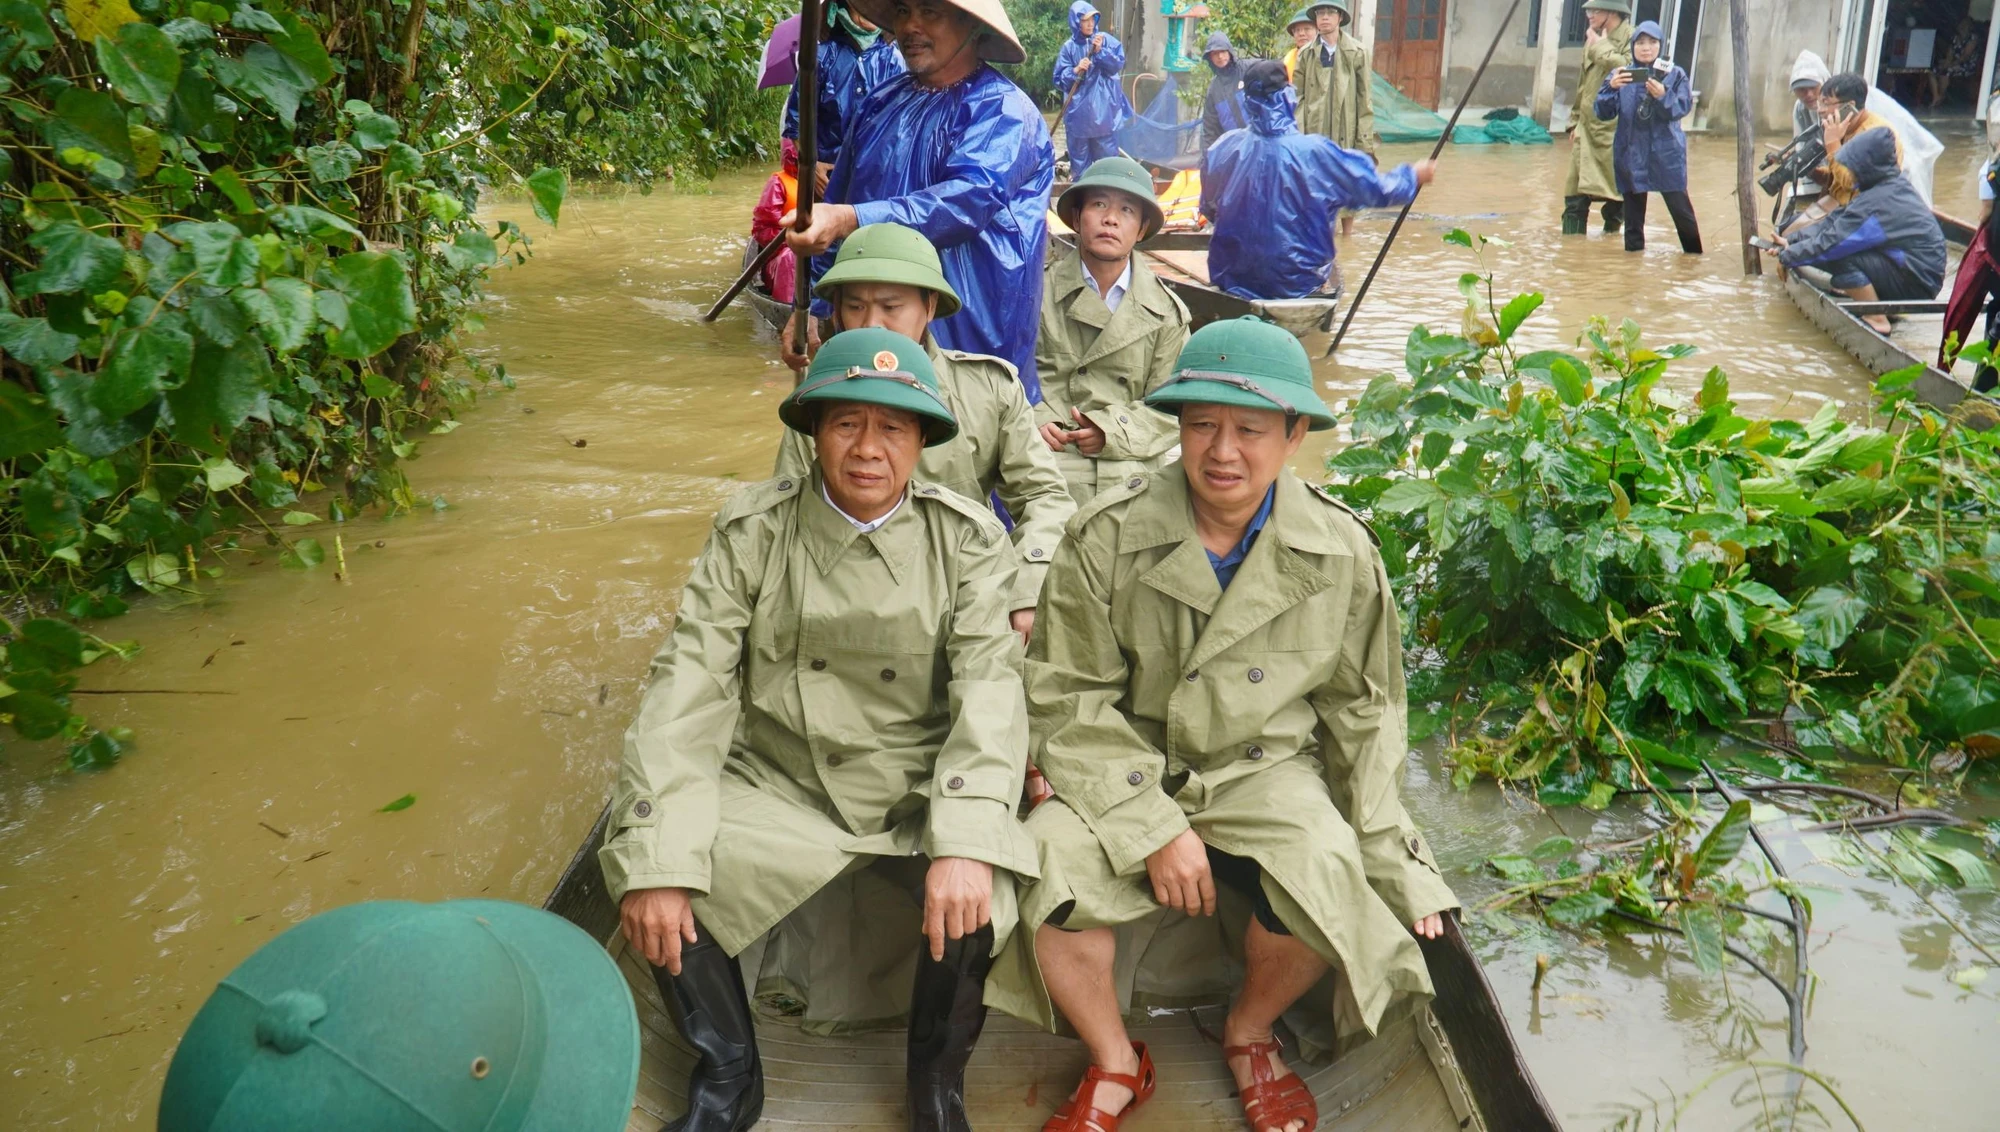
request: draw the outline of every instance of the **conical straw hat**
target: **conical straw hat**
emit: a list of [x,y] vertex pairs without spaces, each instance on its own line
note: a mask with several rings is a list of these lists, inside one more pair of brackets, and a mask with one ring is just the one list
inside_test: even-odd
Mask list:
[[[1025,63],[1026,54],[1006,12],[998,0],[944,0],[949,4],[970,15],[988,30],[978,46],[979,56],[988,62],[1010,64]],[[896,0],[850,0],[850,7],[880,27],[886,37],[893,38],[891,28]]]

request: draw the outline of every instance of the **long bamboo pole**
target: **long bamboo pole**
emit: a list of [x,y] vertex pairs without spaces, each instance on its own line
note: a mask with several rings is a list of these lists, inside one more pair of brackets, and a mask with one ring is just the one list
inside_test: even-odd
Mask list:
[[[797,72],[800,172],[794,231],[803,232],[809,228],[817,175],[817,51],[822,14],[820,0],[801,0],[800,37]],[[801,353],[807,352],[811,297],[810,256],[797,256],[792,342]]]

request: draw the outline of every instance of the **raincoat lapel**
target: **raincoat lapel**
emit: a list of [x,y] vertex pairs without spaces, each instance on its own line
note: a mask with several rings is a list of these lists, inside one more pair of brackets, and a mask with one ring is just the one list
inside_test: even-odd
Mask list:
[[1280,475],[1272,515],[1198,639],[1185,667],[1197,669],[1281,614],[1334,584],[1334,580],[1299,553],[1331,553],[1340,546],[1320,522],[1307,488],[1288,471]]
[[[1161,323],[1162,317],[1158,312],[1164,298],[1161,286],[1139,260],[1139,252],[1132,253],[1132,281],[1117,311],[1110,311],[1094,293],[1085,288],[1088,297],[1096,301],[1096,305],[1110,314],[1096,340],[1083,354],[1080,363],[1086,365],[1109,356],[1150,335]],[[1083,307],[1080,295],[1077,307]]]
[[1136,502],[1119,534],[1119,549],[1121,553],[1172,543],[1176,544],[1174,549],[1140,576],[1140,581],[1168,597],[1208,615],[1213,613],[1224,595],[1193,526],[1184,476],[1176,466],[1154,477],[1149,490]]

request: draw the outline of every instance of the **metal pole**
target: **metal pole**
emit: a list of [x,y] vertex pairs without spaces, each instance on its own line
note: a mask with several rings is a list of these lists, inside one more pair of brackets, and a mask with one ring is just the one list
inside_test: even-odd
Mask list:
[[1748,22],[1745,0],[1730,0],[1732,43],[1733,96],[1736,104],[1737,180],[1736,191],[1742,240],[1743,265],[1746,276],[1762,275],[1761,254],[1749,241],[1758,234],[1757,201],[1754,182],[1754,159],[1755,137],[1749,68]]
[[[817,175],[817,51],[822,14],[820,0],[801,0],[800,33],[797,64],[797,75],[800,172],[794,230],[802,233],[809,228]],[[793,347],[802,353],[808,352],[811,287],[810,256],[797,256],[793,324]]]
[[[1404,205],[1355,296],[1324,357],[1333,357],[1348,330],[1357,311],[1415,203],[1415,196]],[[1521,0],[1512,0],[1495,36],[1456,107],[1432,152],[1430,160],[1437,160],[1478,85],[1520,5]]]

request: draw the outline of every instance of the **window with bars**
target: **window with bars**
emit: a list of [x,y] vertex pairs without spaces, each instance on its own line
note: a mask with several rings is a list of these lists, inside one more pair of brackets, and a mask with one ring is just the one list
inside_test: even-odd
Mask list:
[[[1559,47],[1574,47],[1583,45],[1588,23],[1582,7],[1584,0],[1558,0],[1565,4]],[[1544,0],[1529,0],[1529,32],[1527,42],[1529,46],[1539,46],[1539,40]]]
[[1444,0],[1381,0],[1376,20],[1375,42],[1437,41],[1443,37]]

